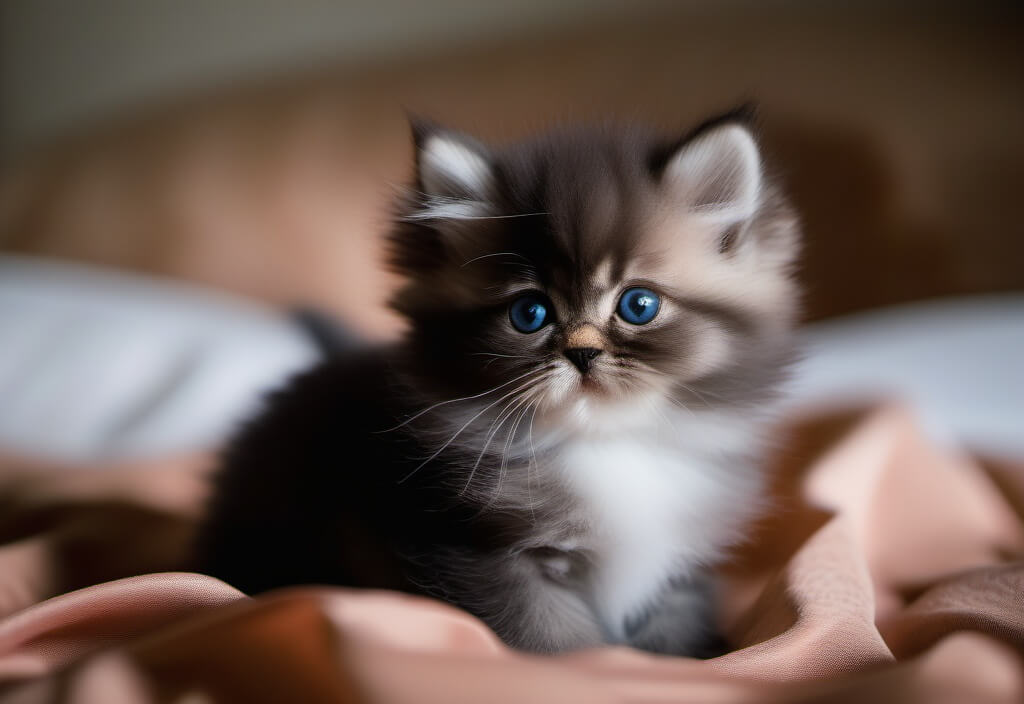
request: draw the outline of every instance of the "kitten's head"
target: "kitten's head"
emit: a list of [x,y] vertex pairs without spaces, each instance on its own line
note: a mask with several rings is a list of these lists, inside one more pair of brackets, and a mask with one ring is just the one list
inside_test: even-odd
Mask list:
[[432,125],[414,124],[417,165],[416,191],[401,203],[397,225],[391,233],[391,264],[408,279],[392,304],[410,323],[410,346],[424,391],[438,399],[475,396],[475,409],[491,404],[495,413],[515,403],[549,419],[563,416],[589,422],[602,410],[662,401],[695,409],[761,402],[773,391],[790,352],[789,333],[796,315],[797,295],[790,273],[798,248],[797,222],[766,175],[759,149],[744,114],[736,113],[706,123],[680,139],[666,140],[636,129],[558,131],[522,144],[494,149],[466,136]]

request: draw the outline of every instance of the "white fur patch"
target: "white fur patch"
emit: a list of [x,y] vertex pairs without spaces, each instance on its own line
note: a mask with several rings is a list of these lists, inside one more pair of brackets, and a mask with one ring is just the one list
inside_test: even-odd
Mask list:
[[470,146],[444,135],[436,135],[430,137],[422,147],[420,155],[420,177],[425,190],[432,196],[449,194],[453,191],[476,197],[485,197],[489,190],[492,179],[491,169],[485,157],[473,150]]
[[[583,505],[591,528],[581,546],[595,556],[594,576],[588,597],[608,634],[615,639],[625,640],[625,622],[655,599],[671,577],[683,576],[718,559],[752,511],[760,484],[759,473],[748,468],[723,465],[721,452],[749,450],[754,440],[751,424],[713,414],[694,416],[674,409],[661,412],[662,432],[644,432],[637,429],[635,417],[621,420],[619,432],[604,431],[568,440],[559,448],[555,468]],[[672,424],[666,429],[665,418]]]
[[488,211],[486,204],[482,202],[474,200],[435,197],[430,199],[419,209],[402,217],[405,221],[449,220],[473,220],[487,217]]

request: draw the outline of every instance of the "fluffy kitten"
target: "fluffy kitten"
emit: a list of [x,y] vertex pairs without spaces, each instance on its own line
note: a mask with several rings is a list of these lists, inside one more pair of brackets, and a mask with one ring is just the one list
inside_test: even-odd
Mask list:
[[545,653],[615,642],[672,654],[700,654],[711,635],[707,569],[735,542],[758,507],[763,482],[757,461],[759,436],[790,355],[797,296],[790,272],[799,245],[795,218],[767,177],[744,115],[734,114],[705,123],[682,139],[667,142],[637,129],[559,132],[507,148],[493,149],[452,131],[417,124],[417,192],[402,202],[390,238],[392,265],[407,277],[393,304],[410,325],[399,346],[329,361],[290,383],[238,437],[227,453],[201,546],[201,568],[251,593],[299,582],[401,589],[440,597],[480,617],[512,646]]

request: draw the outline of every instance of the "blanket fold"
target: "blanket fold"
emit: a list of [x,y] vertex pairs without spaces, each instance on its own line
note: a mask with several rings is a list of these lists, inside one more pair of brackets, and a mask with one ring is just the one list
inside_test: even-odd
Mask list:
[[323,587],[296,588],[252,599],[210,577],[181,571],[205,494],[208,457],[179,457],[116,467],[61,467],[0,456],[0,702],[55,701],[169,702],[173,701],[436,702],[806,702],[825,701],[1024,702],[1024,463],[975,457],[935,447],[918,431],[912,413],[900,406],[887,405],[793,421],[779,430],[773,465],[773,508],[726,568],[720,621],[735,651],[708,661],[661,657],[615,647],[544,658],[509,651],[480,621],[447,605],[414,596]]

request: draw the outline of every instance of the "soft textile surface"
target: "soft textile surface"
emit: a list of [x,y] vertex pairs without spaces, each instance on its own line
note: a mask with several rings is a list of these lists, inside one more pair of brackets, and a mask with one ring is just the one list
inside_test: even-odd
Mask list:
[[145,466],[93,467],[70,473],[9,457],[0,459],[0,685],[0,701],[85,701],[626,702],[792,702],[837,701],[1014,702],[1024,700],[1024,465],[994,464],[935,450],[918,431],[910,413],[897,406],[795,423],[778,433],[776,508],[730,567],[721,618],[736,651],[708,662],[659,657],[613,648],[542,659],[508,651],[474,618],[439,603],[393,594],[321,588],[291,590],[250,600],[217,580],[184,572],[164,572],[87,585],[139,573],[186,568],[186,548],[204,494],[205,457],[178,457]]
[[212,446],[221,442],[255,406],[262,395],[292,374],[313,364],[319,355],[311,339],[294,321],[265,307],[209,289],[163,279],[49,260],[0,254],[0,422],[0,447],[72,461],[122,459]]

